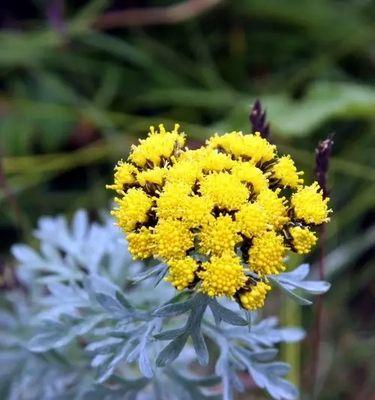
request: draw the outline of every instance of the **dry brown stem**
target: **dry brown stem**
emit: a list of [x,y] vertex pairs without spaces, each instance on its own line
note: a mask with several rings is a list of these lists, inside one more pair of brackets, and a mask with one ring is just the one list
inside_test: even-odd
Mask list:
[[94,24],[94,27],[98,29],[109,29],[133,26],[141,26],[162,24],[163,25],[174,24],[185,21],[200,15],[223,1],[224,0],[188,0],[177,4],[165,7],[134,8],[121,11],[114,11],[106,13],[98,18]]

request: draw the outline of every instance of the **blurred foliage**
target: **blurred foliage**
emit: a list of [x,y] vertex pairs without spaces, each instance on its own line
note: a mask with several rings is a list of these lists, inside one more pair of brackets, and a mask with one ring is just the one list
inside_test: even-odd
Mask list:
[[[247,0],[227,1],[201,16],[178,24],[123,28],[105,31],[91,28],[93,21],[106,10],[120,7],[166,5],[172,1],[110,2],[93,0],[86,2],[65,2],[65,14],[59,25],[46,17],[47,2],[36,1],[25,8],[17,7],[17,2],[6,4],[0,37],[0,221],[1,249],[4,255],[13,241],[30,240],[30,228],[41,214],[71,213],[80,206],[94,211],[108,206],[111,196],[102,188],[110,179],[113,162],[125,156],[130,143],[146,133],[150,124],[179,122],[194,140],[204,140],[209,133],[236,129],[249,130],[248,116],[250,104],[258,97],[267,109],[274,141],[295,158],[300,168],[310,172],[305,179],[312,179],[314,171],[314,146],[333,131],[335,141],[330,178],[332,205],[335,213],[327,234],[327,271],[335,286],[326,298],[324,320],[325,350],[319,378],[319,399],[370,398],[375,380],[373,370],[365,361],[375,346],[370,334],[375,325],[370,301],[374,293],[374,217],[375,167],[373,154],[375,149],[374,26],[375,8],[373,2],[365,0]],[[304,324],[308,329],[314,322],[312,312],[303,313]],[[307,360],[311,353],[307,347],[303,357]],[[307,366],[304,381],[309,382]]]

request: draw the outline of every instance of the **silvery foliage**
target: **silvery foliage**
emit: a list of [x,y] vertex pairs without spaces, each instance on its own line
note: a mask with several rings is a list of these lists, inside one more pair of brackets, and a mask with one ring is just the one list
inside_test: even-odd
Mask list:
[[[171,287],[162,281],[167,269],[163,264],[154,266],[132,261],[124,243],[122,234],[106,216],[103,224],[89,223],[87,213],[78,211],[69,227],[65,218],[42,217],[34,236],[41,242],[38,252],[25,245],[14,245],[13,253],[19,264],[17,270],[22,289],[2,297],[0,311],[0,362],[3,367],[0,372],[0,399],[135,399],[139,400],[164,399],[200,400],[207,399],[233,399],[234,392],[244,390],[243,373],[247,372],[255,385],[266,390],[275,399],[293,399],[298,397],[297,389],[284,378],[290,369],[287,364],[275,360],[277,343],[298,341],[305,335],[300,328],[280,328],[273,317],[259,320],[254,313],[246,313],[231,301],[211,299],[199,293],[181,292],[177,294]],[[294,292],[301,290],[308,294],[323,294],[329,287],[328,283],[304,280],[309,271],[308,265],[303,265],[293,271],[270,277],[270,281],[303,304],[310,302]],[[204,367],[199,375],[193,372],[196,359]],[[208,349],[216,349],[218,356],[210,356]]]

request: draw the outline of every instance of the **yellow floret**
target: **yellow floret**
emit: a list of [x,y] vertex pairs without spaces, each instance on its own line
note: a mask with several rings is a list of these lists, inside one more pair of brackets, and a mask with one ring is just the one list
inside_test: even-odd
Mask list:
[[248,183],[246,184],[251,184],[253,192],[257,194],[263,190],[268,189],[268,180],[266,175],[258,168],[253,165],[249,162],[245,162],[237,161],[232,168],[232,174],[237,177],[243,182]]
[[194,280],[195,276],[195,271],[197,270],[198,266],[197,262],[191,257],[187,257],[179,260],[171,260],[168,262],[169,270],[168,269],[169,275],[164,280],[171,283],[177,290],[182,290],[189,286]]
[[186,224],[182,221],[169,219],[165,220],[159,220],[159,221],[154,230],[155,255],[167,261],[171,259],[177,259],[185,257],[188,250],[192,248],[194,244],[193,239],[193,235]]
[[207,141],[207,146],[210,148],[215,148],[219,150],[224,150],[227,154],[231,154],[238,158],[243,154],[243,133],[234,131],[220,136],[216,134]]
[[257,203],[264,208],[267,216],[267,222],[273,226],[277,229],[282,227],[289,219],[287,215],[287,210],[284,205],[285,199],[284,197],[279,197],[280,189],[276,189],[275,191],[267,189],[259,193],[257,199]]
[[137,224],[141,224],[147,221],[148,217],[147,213],[151,209],[153,201],[151,197],[150,197],[139,188],[132,188],[121,198],[116,198],[115,200],[118,205],[119,206],[110,213],[115,216],[118,224],[127,234],[135,228]]
[[250,159],[255,165],[259,162],[263,163],[272,160],[275,156],[276,146],[271,144],[265,139],[261,137],[259,132],[257,132],[253,135],[245,135],[243,141],[244,148],[243,149],[243,156]]
[[199,167],[200,171],[208,172],[213,171],[217,171],[229,170],[233,166],[234,162],[231,157],[225,154],[219,152],[213,148],[202,147],[195,150],[189,150],[185,152],[180,155],[179,159],[184,162],[189,162]]
[[297,192],[293,194],[291,200],[291,204],[294,209],[294,213],[297,219],[305,221],[306,223],[315,224],[317,225],[325,222],[329,221],[328,215],[331,210],[329,210],[327,205],[329,198],[324,199],[322,194],[321,189],[317,182],[314,182],[312,185],[299,188]]
[[243,268],[238,257],[231,255],[225,254],[220,257],[213,256],[210,261],[202,264],[203,270],[197,273],[202,280],[201,291],[211,297],[224,295],[230,297],[245,284],[247,278],[244,273]]
[[201,178],[202,174],[201,167],[200,169],[199,163],[188,160],[182,161],[184,160],[177,159],[175,163],[171,166],[169,170],[166,171],[166,181],[172,183],[184,183],[193,186],[197,180]]
[[145,186],[148,184],[155,184],[161,186],[163,183],[166,172],[167,171],[163,168],[157,167],[154,168],[145,170],[138,172],[137,176],[137,180],[138,182],[141,186]]
[[284,156],[278,159],[274,166],[272,168],[272,174],[275,179],[279,181],[280,184],[287,187],[296,188],[303,183],[303,179],[299,177],[304,173],[302,172],[298,172],[295,166],[294,162],[289,155],[288,156]]
[[304,228],[297,226],[289,229],[289,231],[292,237],[293,245],[297,253],[301,254],[305,254],[309,253],[312,247],[316,244],[317,238],[314,232],[310,231],[308,228]]
[[250,203],[242,206],[236,214],[236,220],[238,227],[242,234],[250,238],[256,235],[260,235],[262,233],[266,230],[268,226],[268,222],[267,215],[263,207],[256,203]]
[[237,226],[236,224],[229,215],[222,215],[216,218],[212,218],[209,223],[203,226],[199,236],[200,240],[201,252],[207,255],[214,255],[219,256],[225,253],[234,252],[234,246],[242,239],[237,233]]
[[182,162],[197,163],[195,164],[199,165],[199,161],[202,159],[202,155],[204,151],[205,150],[201,148],[195,149],[189,149],[187,148],[186,150],[179,155],[177,160],[179,163]]
[[115,190],[119,192],[123,191],[125,186],[128,185],[134,184],[136,180],[135,177],[137,170],[134,166],[121,160],[120,160],[115,167],[114,184],[110,185],[106,185],[106,188],[109,189]]
[[264,306],[264,302],[268,291],[272,288],[267,284],[263,282],[258,282],[255,286],[251,288],[251,290],[241,293],[239,297],[242,307],[248,310],[255,310],[260,308]]
[[250,268],[261,276],[269,274],[277,274],[284,270],[285,268],[283,261],[285,255],[286,249],[283,242],[283,238],[275,233],[274,231],[267,231],[262,235],[254,238],[252,245],[249,251],[250,261]]
[[157,201],[157,206],[156,211],[159,218],[183,219],[188,224],[190,228],[197,227],[206,222],[211,217],[211,213],[213,206],[212,200],[204,198],[200,196],[193,195],[189,195],[190,190],[190,186],[184,183],[179,183],[167,183],[165,186],[163,191]]
[[183,217],[185,213],[186,209],[186,200],[191,189],[187,184],[181,183],[175,182],[177,183],[169,183],[165,185],[163,190],[157,200],[157,206],[156,213],[159,218],[172,218],[174,219]]
[[241,205],[247,201],[249,196],[249,191],[241,182],[237,177],[225,172],[213,173],[203,178],[200,187],[200,193],[204,196],[212,200],[216,206],[223,209],[234,210],[239,209]]
[[268,142],[267,140],[261,137],[259,131],[251,135],[243,135],[242,132],[232,132],[221,136],[215,135],[207,141],[207,145],[212,148],[223,149],[226,153],[234,155],[237,158],[246,158],[251,160],[254,165],[260,162],[264,163],[273,159],[275,155],[276,147]]
[[234,162],[228,155],[221,153],[214,149],[201,148],[203,149],[199,163],[203,171],[207,172],[212,171],[218,171],[229,170],[233,166]]
[[132,232],[127,235],[128,245],[129,252],[130,252],[134,259],[145,259],[151,257],[153,254],[153,235],[151,231],[146,227],[142,227],[139,232]]
[[184,202],[184,213],[183,218],[191,229],[208,223],[209,220],[213,218],[211,214],[212,209],[214,204],[210,199],[204,198],[200,196],[187,196]]
[[159,127],[159,132],[157,131],[151,125],[149,134],[146,139],[141,139],[138,146],[133,145],[129,157],[131,161],[140,167],[143,167],[149,164],[152,166],[160,166],[163,160],[167,160],[175,153],[177,149],[182,148],[185,142],[185,137],[177,131],[180,129],[178,124],[175,125],[174,130],[170,132],[166,130],[162,124]]

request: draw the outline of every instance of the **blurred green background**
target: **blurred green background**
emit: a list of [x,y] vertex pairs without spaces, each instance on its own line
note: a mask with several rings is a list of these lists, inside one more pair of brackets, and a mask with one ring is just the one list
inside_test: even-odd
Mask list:
[[[40,215],[62,213],[70,215],[78,208],[87,208],[95,215],[96,210],[110,207],[111,194],[103,188],[111,179],[113,165],[120,157],[126,157],[130,144],[146,133],[149,125],[164,122],[169,128],[178,121],[191,139],[198,142],[215,132],[223,133],[229,130],[249,131],[248,115],[251,104],[258,97],[267,111],[273,139],[281,151],[291,153],[309,181],[314,178],[314,149],[318,142],[333,132],[335,141],[329,180],[334,214],[327,233],[325,268],[333,287],[325,297],[321,326],[321,353],[316,384],[312,387],[311,376],[314,342],[312,334],[299,346],[283,350],[283,356],[301,369],[292,377],[309,397],[314,391],[319,399],[369,399],[375,394],[375,372],[373,361],[375,354],[374,281],[375,209],[375,57],[374,2],[363,0],[282,0],[102,1],[6,1],[0,4],[0,261],[2,271],[9,262],[9,248],[13,242],[31,241],[32,229]],[[281,315],[285,322],[301,323],[310,332],[314,332],[316,308],[300,310],[283,300]],[[308,261],[317,261],[318,250]]]

